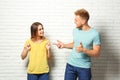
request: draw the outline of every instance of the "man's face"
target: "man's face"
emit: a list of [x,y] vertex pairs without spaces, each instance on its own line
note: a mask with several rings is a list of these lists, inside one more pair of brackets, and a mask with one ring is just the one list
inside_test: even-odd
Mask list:
[[85,21],[81,16],[77,15],[75,15],[75,20],[74,21],[76,25],[77,28],[81,28],[85,23]]

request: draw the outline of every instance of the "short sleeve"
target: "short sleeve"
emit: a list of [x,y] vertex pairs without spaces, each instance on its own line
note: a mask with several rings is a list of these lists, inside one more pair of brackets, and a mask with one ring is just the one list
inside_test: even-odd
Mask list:
[[24,47],[26,47],[29,43],[30,45],[29,40],[26,40],[24,44]]
[[50,40],[46,39],[48,40],[45,42],[50,43]]
[[94,38],[93,43],[93,45],[100,45],[101,43],[101,38],[99,33],[97,33]]

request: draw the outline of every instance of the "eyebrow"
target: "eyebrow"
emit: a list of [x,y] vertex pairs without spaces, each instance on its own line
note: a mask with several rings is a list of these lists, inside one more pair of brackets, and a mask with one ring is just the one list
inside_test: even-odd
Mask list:
[[39,28],[39,30],[43,29],[45,28]]

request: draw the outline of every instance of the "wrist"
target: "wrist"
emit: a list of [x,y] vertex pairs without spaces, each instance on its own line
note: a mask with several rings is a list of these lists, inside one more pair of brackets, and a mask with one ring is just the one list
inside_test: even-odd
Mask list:
[[50,48],[47,48],[47,51],[50,51]]
[[85,54],[86,50],[85,48],[84,48],[82,48],[82,52],[84,52]]
[[26,52],[28,52],[30,50],[27,48],[25,48]]
[[65,44],[61,44],[63,45],[60,47],[65,48]]

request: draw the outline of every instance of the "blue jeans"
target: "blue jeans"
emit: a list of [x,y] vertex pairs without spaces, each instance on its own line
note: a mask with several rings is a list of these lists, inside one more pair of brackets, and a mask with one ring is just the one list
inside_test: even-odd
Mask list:
[[69,64],[67,64],[66,67],[65,76],[64,80],[77,80],[78,77],[78,80],[91,80],[91,68],[82,68],[73,66]]
[[49,80],[49,73],[45,73],[43,74],[27,74],[27,80]]

